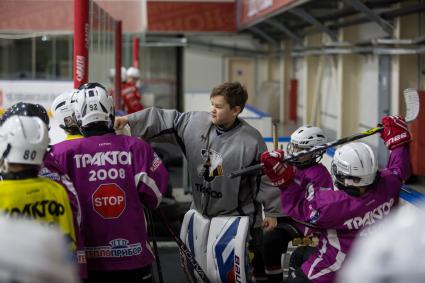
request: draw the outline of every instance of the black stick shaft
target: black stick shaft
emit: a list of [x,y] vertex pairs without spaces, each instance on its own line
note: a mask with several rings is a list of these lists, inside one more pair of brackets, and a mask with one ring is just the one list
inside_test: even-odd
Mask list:
[[[373,135],[380,132],[385,128],[382,127],[375,127],[361,133],[352,135],[344,138],[311,148],[311,149],[301,151],[284,157],[283,161],[290,161],[294,159],[307,155],[323,151],[329,148],[347,143],[353,141],[366,137]],[[230,173],[229,177],[232,178],[252,174],[258,174],[262,168],[263,164],[257,164],[252,166],[251,166],[237,170],[231,173]]]
[[153,243],[154,251],[156,259],[157,270],[159,282],[162,283],[164,282],[163,277],[162,270],[159,253],[157,244],[157,240],[154,225],[154,223],[151,211],[149,209],[145,209],[147,216],[148,225],[150,226],[149,231],[150,229],[150,235]]

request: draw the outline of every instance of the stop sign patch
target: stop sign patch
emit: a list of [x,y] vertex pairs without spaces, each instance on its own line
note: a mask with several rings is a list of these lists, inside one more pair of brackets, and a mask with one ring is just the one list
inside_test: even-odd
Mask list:
[[106,219],[118,218],[122,213],[125,209],[126,204],[125,197],[125,192],[116,184],[101,184],[92,195],[92,201],[93,209],[101,216]]

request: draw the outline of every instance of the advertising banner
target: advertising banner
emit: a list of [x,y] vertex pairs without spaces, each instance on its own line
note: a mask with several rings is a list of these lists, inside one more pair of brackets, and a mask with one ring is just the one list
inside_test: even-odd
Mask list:
[[69,91],[73,89],[73,81],[32,81],[18,80],[12,81],[4,80],[0,80],[0,117],[7,108],[19,102],[25,102],[42,105],[48,112],[50,117],[50,128],[49,135],[51,140],[51,144],[54,144],[65,139],[65,132],[58,126],[58,122],[52,119],[50,108],[52,103],[56,96],[66,91]]
[[18,102],[26,102],[43,105],[49,111],[52,103],[56,96],[63,92],[68,91],[73,89],[73,85],[71,81],[64,81],[60,82],[56,81],[35,81],[15,80],[17,81],[0,80],[0,111],[4,110]]

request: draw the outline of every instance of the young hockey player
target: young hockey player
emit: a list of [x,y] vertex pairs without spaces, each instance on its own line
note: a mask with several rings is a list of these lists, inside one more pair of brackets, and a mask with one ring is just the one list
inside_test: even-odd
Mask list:
[[[281,261],[281,255],[287,251],[288,243],[295,237],[302,237],[312,233],[312,229],[295,222],[287,217],[284,216],[276,218],[266,218],[265,221],[277,221],[277,227],[271,231],[266,227],[263,240],[264,254],[265,272],[267,276],[267,282],[273,283],[282,281],[283,277],[283,271]],[[319,188],[328,188],[332,186],[332,179],[326,167],[319,163],[325,151],[302,157],[290,162],[297,168],[299,181],[307,186],[313,186]],[[290,138],[287,149],[289,154],[308,149],[326,143],[326,137],[321,128],[305,125],[294,131]],[[309,249],[309,247],[305,247],[304,249]]]
[[130,83],[139,87],[140,77],[140,72],[138,68],[134,67],[129,67],[126,72],[127,83]]
[[0,128],[0,208],[3,214],[12,217],[33,219],[49,226],[57,226],[62,232],[70,243],[72,249],[75,250],[76,244],[76,239],[73,222],[71,206],[65,188],[59,184],[47,178],[38,177],[38,172],[49,143],[48,131],[44,122],[37,117],[29,117],[12,115],[7,118],[3,123]]
[[[48,178],[58,183],[65,188],[69,198],[73,215],[74,226],[76,237],[76,262],[78,263],[79,273],[81,278],[86,278],[86,262],[85,253],[83,247],[83,240],[81,232],[82,226],[81,208],[79,203],[78,196],[72,183],[60,165],[50,158],[46,158],[43,162],[40,171],[38,172],[39,176]],[[47,112],[44,107],[38,104],[33,104],[24,102],[20,102],[15,104],[6,110],[5,115],[2,116],[2,123],[14,115],[28,117],[38,117],[45,123],[46,127],[49,127],[50,121]],[[46,155],[49,155],[50,145],[48,145]]]
[[[265,216],[278,216],[280,212],[278,201],[278,190],[269,183],[267,178],[257,178],[257,176],[249,176],[230,179],[227,175],[233,171],[259,162],[260,153],[267,149],[260,133],[246,122],[238,117],[243,110],[248,97],[246,89],[238,82],[226,82],[214,88],[210,96],[211,108],[210,112],[197,111],[181,113],[175,110],[167,110],[155,108],[150,108],[116,119],[116,127],[120,128],[129,123],[133,136],[141,137],[149,142],[153,141],[174,143],[179,145],[187,160],[193,195],[193,207],[196,211],[195,216],[187,213],[185,218],[198,219],[204,224],[198,228],[195,224],[185,228],[185,223],[192,223],[192,220],[184,221],[181,236],[186,241],[186,231],[202,234],[195,243],[189,240],[188,246],[199,245],[201,251],[195,252],[192,248],[192,252],[200,263],[205,269],[211,281],[224,282],[224,277],[235,279],[238,275],[245,278],[246,274],[240,269],[245,267],[245,256],[235,256],[235,264],[226,264],[215,259],[228,256],[219,253],[224,251],[214,245],[228,246],[228,250],[237,250],[237,245],[244,249],[245,239],[238,241],[226,242],[222,235],[216,235],[217,231],[242,234],[237,229],[249,230],[244,223],[250,227],[249,232],[252,236],[251,249],[255,251],[261,244],[258,239],[262,233],[260,228],[262,212],[261,203],[264,207]],[[235,226],[223,224],[220,219],[229,219],[227,223],[233,222]],[[250,218],[248,222],[240,221],[241,215]],[[256,273],[256,262],[258,258],[254,256],[253,265]],[[233,274],[236,269],[242,274]],[[206,263],[202,263],[207,254]]]
[[[127,80],[126,69],[125,67],[121,67],[120,71],[121,73],[121,83],[125,83]],[[110,70],[109,68],[109,79],[112,86],[114,84],[115,74],[115,68],[111,68]]]
[[124,103],[124,107],[128,114],[136,112],[144,108],[141,102],[141,96],[139,86],[140,73],[138,69],[134,67],[129,67],[126,72],[127,82],[122,84],[121,95]]
[[54,117],[57,121],[59,123],[59,127],[65,131],[66,135],[65,140],[70,140],[82,137],[75,118],[74,112],[75,102],[75,98],[78,90],[74,90],[70,92],[65,92],[56,97],[52,104],[51,109]]
[[[399,207],[377,227],[375,232],[367,237],[362,237],[356,240],[344,265],[337,275],[337,283],[356,283],[360,282],[365,283],[387,282],[396,283],[423,283],[425,276],[425,259],[423,255],[425,252],[425,227],[424,223],[425,215],[425,204],[423,201],[415,202],[411,205],[407,204]],[[415,193],[415,197],[419,195],[422,199],[422,195]]]
[[55,159],[64,169],[74,183],[80,199],[85,225],[83,232],[87,257],[88,273],[88,282],[152,282],[151,270],[150,266],[154,259],[147,237],[144,207],[152,209],[157,208],[168,183],[168,175],[161,161],[147,143],[136,138],[115,134],[113,129],[114,117],[114,110],[112,97],[108,96],[105,88],[97,83],[89,83],[80,87],[77,97],[75,112],[77,121],[84,138],[71,140],[57,144],[52,149],[49,158]]
[[332,176],[334,180],[334,188],[323,188],[301,183],[299,179],[300,173],[291,166],[281,161],[284,155],[283,151],[264,152],[261,157],[266,173],[273,182],[279,184],[281,191],[281,201],[283,212],[296,219],[315,225],[320,232],[319,245],[310,256],[299,259],[291,259],[295,271],[287,282],[312,282],[316,283],[331,282],[335,281],[335,274],[341,267],[351,247],[353,241],[358,235],[364,236],[374,229],[370,226],[388,215],[393,207],[398,204],[398,198],[401,186],[410,174],[408,144],[411,139],[405,120],[399,116],[388,116],[381,119],[384,129],[381,135],[390,152],[389,162],[385,169],[378,171],[377,161],[371,148],[367,144],[359,142],[352,142],[337,149],[332,162]]

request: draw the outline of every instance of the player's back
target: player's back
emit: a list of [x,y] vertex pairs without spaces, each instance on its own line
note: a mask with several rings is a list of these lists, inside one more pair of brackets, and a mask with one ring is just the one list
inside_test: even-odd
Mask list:
[[75,243],[75,235],[72,216],[72,212],[68,196],[64,188],[57,183],[47,178],[37,177],[32,178],[13,180],[3,180],[0,184],[0,210],[6,215],[12,217],[33,219],[50,226],[56,226],[68,237]]
[[[58,143],[52,149],[51,154],[63,167],[74,183],[81,203],[85,223],[84,234],[89,270],[114,270],[138,268],[150,264],[153,260],[153,256],[148,247],[144,214],[144,205],[155,207],[159,204],[162,192],[168,180],[168,176],[161,162],[148,144],[136,138],[112,134],[106,134]],[[152,194],[143,201],[143,196]]]

